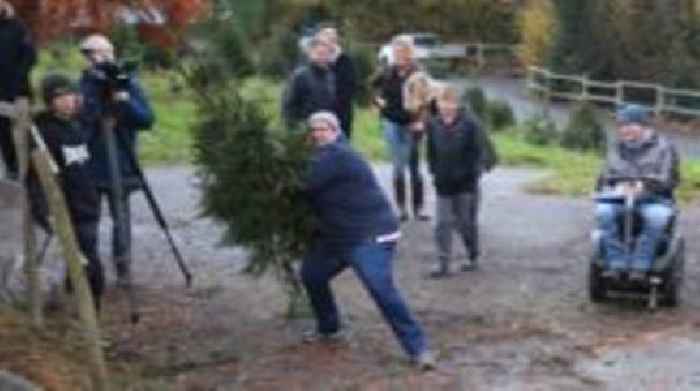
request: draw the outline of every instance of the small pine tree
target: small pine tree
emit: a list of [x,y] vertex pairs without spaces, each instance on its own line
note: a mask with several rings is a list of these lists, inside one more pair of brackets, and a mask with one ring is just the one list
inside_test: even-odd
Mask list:
[[185,79],[194,91],[198,110],[198,120],[194,130],[195,165],[202,182],[203,214],[224,224],[223,244],[243,246],[249,250],[250,257],[246,271],[258,276],[270,272],[281,278],[288,290],[290,300],[289,315],[296,316],[303,293],[293,266],[306,251],[314,228],[313,214],[305,201],[303,185],[310,152],[310,148],[303,135],[270,129],[271,120],[260,98],[249,98],[241,94],[242,76],[246,75],[246,68],[233,68],[221,67],[235,57],[239,64],[249,64],[242,45],[236,42],[239,36],[234,32],[233,36],[224,37],[209,34],[211,41],[206,41],[204,52],[197,56],[193,65],[183,70]]
[[552,144],[558,140],[559,133],[553,120],[543,115],[537,115],[525,121],[522,128],[524,139],[527,143],[540,146]]
[[491,130],[496,131],[503,130],[511,126],[515,125],[516,121],[512,107],[508,101],[504,100],[494,100],[488,102],[486,109],[490,127]]
[[488,103],[484,92],[482,88],[477,86],[477,87],[468,88],[465,92],[463,96],[463,102],[479,119],[482,123],[486,123],[486,115],[487,107]]
[[563,147],[570,149],[582,151],[595,151],[599,153],[604,153],[605,151],[607,137],[604,124],[599,119],[594,106],[589,103],[583,103],[575,108],[571,115],[567,126],[562,133],[560,142]]

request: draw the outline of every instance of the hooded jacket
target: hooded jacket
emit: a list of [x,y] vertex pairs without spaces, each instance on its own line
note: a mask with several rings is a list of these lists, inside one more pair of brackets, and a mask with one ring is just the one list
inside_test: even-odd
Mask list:
[[655,179],[647,183],[647,190],[656,195],[672,199],[674,188],[680,183],[679,162],[679,156],[674,146],[663,137],[654,132],[650,137],[637,143],[617,141],[608,155],[606,163],[599,178],[598,186],[614,186],[618,177],[638,177]]

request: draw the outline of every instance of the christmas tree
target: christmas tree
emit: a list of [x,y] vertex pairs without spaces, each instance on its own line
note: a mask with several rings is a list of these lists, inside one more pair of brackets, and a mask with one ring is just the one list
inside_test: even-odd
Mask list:
[[204,215],[218,220],[225,225],[224,244],[245,246],[251,254],[246,271],[258,276],[268,272],[275,273],[285,283],[290,295],[290,315],[294,316],[302,297],[301,287],[295,272],[295,264],[304,254],[313,232],[313,218],[303,192],[303,184],[308,164],[310,148],[303,134],[295,134],[271,128],[271,120],[264,110],[264,102],[240,94],[244,80],[252,69],[239,33],[223,20],[211,20],[203,29],[205,39],[202,52],[197,55],[197,61],[183,68],[184,77],[195,93],[198,110],[198,122],[194,132],[195,163],[201,180],[203,195],[202,203]]

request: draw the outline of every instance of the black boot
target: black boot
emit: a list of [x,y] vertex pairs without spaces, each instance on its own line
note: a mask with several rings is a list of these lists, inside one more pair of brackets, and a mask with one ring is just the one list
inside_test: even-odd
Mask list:
[[427,221],[431,218],[424,212],[423,205],[424,207],[424,191],[423,180],[422,176],[412,177],[412,191],[413,211],[415,219],[421,221]]
[[401,222],[405,222],[408,218],[408,214],[406,208],[405,181],[403,176],[399,177],[395,177],[393,182],[394,188],[395,201],[399,212],[399,218]]
[[117,278],[117,286],[123,288],[127,288],[131,285],[131,280],[130,263],[128,258],[124,257],[115,257],[114,262]]
[[478,260],[480,253],[478,242],[478,234],[476,231],[476,227],[475,225],[473,231],[468,236],[463,238],[464,244],[467,254],[468,262],[461,266],[462,271],[473,271],[479,269]]

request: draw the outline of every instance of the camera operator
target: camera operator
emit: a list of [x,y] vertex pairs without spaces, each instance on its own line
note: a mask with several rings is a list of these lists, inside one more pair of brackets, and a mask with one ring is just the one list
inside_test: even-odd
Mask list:
[[[137,146],[138,130],[149,129],[154,121],[154,114],[131,68],[116,61],[112,43],[103,35],[96,34],[87,37],[80,43],[80,49],[90,66],[83,72],[80,82],[80,91],[84,100],[81,115],[81,124],[86,134],[91,158],[91,169],[100,194],[100,199],[107,197],[113,225],[112,242],[112,253],[119,286],[126,286],[131,280],[131,225],[129,200],[130,194],[139,189],[141,185],[136,169],[130,160],[129,155],[137,156]],[[116,169],[120,175],[115,175],[119,181],[121,200],[116,200],[114,194],[111,161],[104,129],[112,123],[116,149]]]
[[[0,0],[0,101],[14,102],[17,97],[30,97],[30,89],[29,74],[36,61],[36,51],[29,32],[25,25],[16,17],[14,7],[8,1]],[[0,115],[0,150],[6,169],[6,174],[9,179],[16,179],[18,174],[18,168],[12,135],[12,128],[10,120]]]

